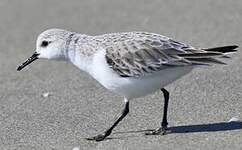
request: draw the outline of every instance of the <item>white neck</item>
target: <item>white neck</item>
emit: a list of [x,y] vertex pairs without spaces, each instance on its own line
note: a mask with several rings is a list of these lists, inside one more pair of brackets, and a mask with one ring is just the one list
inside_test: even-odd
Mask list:
[[79,53],[77,52],[79,51],[73,50],[69,50],[68,53],[68,57],[70,62],[71,62],[80,69],[88,73],[90,73],[91,69],[91,67],[90,67],[92,63],[92,57],[85,56]]

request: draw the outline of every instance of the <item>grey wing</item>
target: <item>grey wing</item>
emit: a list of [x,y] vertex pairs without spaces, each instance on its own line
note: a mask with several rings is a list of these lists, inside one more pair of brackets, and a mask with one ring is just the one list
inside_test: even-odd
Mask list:
[[221,53],[215,52],[206,52],[203,50],[196,49],[185,44],[172,40],[168,38],[142,38],[140,39],[131,39],[123,41],[116,42],[111,44],[110,46],[106,47],[106,58],[107,62],[113,70],[123,77],[138,77],[147,75],[161,70],[170,67],[184,66],[198,64],[207,64],[195,60],[200,59],[212,59],[209,61],[214,61],[213,57],[222,55]]

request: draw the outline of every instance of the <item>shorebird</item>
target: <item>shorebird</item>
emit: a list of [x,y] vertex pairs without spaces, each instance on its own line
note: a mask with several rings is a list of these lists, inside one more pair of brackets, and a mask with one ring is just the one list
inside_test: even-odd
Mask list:
[[109,90],[123,97],[125,105],[121,114],[111,127],[109,128],[103,133],[88,139],[91,140],[101,141],[111,134],[112,131],[118,124],[129,112],[129,101],[132,99],[144,96],[152,93],[156,91],[161,90],[164,96],[164,109],[162,122],[160,127],[148,133],[149,135],[166,134],[168,124],[167,119],[167,114],[169,97],[169,93],[165,88],[165,86],[188,73],[194,68],[201,66],[208,66],[214,64],[226,64],[219,59],[229,57],[228,54],[236,52],[237,45],[209,48],[196,48],[161,35],[153,33],[143,32],[132,32],[114,33],[92,36],[68,31],[61,29],[50,29],[43,32],[38,36],[36,44],[36,49],[33,55],[18,67],[17,70],[19,71],[32,62],[40,58],[69,61],[80,69],[86,72],[99,82],[102,85]]

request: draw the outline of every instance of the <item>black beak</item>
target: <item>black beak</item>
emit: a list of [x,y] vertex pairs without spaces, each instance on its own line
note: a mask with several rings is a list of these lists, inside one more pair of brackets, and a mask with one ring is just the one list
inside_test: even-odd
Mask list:
[[38,55],[39,55],[36,51],[34,54],[23,63],[17,68],[17,71],[19,71],[23,69],[24,67],[28,65],[34,61],[38,59]]

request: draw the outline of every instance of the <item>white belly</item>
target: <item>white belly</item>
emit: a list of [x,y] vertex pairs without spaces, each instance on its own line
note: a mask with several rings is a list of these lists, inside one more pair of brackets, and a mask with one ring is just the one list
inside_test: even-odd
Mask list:
[[130,77],[121,77],[117,74],[110,68],[106,62],[104,55],[101,52],[95,56],[93,60],[92,69],[89,73],[106,88],[116,93],[129,99],[140,97],[151,93],[154,92],[172,82],[191,71],[193,67],[192,66],[178,67],[170,67],[172,68],[162,70],[153,74],[138,78]]
[[190,66],[188,67],[177,67],[169,69],[163,70],[152,75],[144,77],[138,78],[127,78],[128,81],[121,85],[119,88],[115,89],[115,93],[119,93],[127,97],[128,98],[135,98],[144,96],[152,93],[162,88],[171,83],[182,76],[188,73],[192,70],[192,67]]

